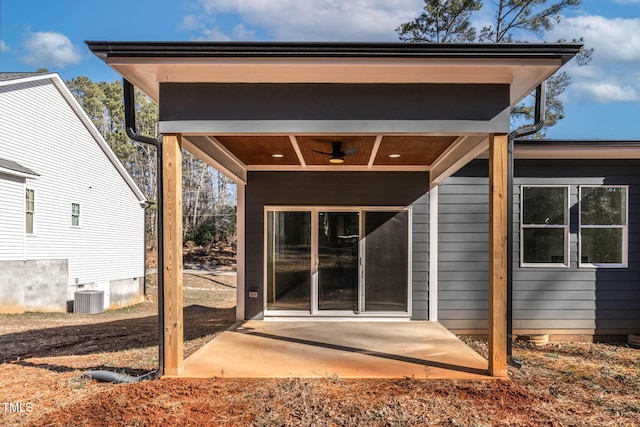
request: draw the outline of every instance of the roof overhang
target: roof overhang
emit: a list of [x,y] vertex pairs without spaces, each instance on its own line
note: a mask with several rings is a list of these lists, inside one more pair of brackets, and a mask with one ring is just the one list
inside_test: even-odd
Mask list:
[[8,175],[20,178],[31,179],[39,178],[39,174],[32,171],[28,172],[11,167],[4,167],[0,164],[0,174]]
[[390,43],[317,43],[153,42],[118,42],[88,41],[87,44],[93,53],[155,101],[159,101],[159,84],[168,82],[185,83],[424,83],[511,84],[511,104],[515,104],[576,54],[582,45],[576,44],[484,44],[462,43],[430,44]]
[[[490,133],[509,133],[509,110],[580,51],[580,44],[500,44],[324,43],[204,42],[114,42],[88,41],[90,50],[122,76],[160,105],[160,132],[183,134],[184,147],[239,183],[246,182],[246,172],[254,170],[337,170],[335,165],[322,164],[314,152],[325,151],[332,138],[359,149],[360,155],[347,158],[339,170],[427,170],[434,186],[487,149]],[[392,154],[401,156],[395,165],[390,159]]]

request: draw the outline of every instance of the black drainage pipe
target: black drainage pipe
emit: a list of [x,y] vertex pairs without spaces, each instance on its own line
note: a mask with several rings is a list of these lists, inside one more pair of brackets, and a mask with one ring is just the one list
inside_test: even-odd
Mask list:
[[159,140],[141,135],[137,131],[135,119],[135,94],[133,85],[125,79],[123,79],[125,126],[126,133],[131,140],[154,146],[156,150],[157,174],[157,222],[158,244],[158,258],[157,262],[158,280],[158,368],[146,374],[135,377],[124,374],[120,374],[108,371],[88,371],[82,374],[81,378],[91,378],[99,381],[119,383],[132,383],[160,378],[164,373],[164,330],[165,326],[164,311],[164,289],[163,272],[164,266],[163,259],[164,249],[163,226],[163,179],[162,156],[162,145]]
[[513,357],[513,246],[513,235],[514,193],[513,189],[514,173],[514,139],[531,135],[536,133],[544,126],[545,120],[546,98],[546,80],[536,88],[536,100],[535,107],[534,124],[524,126],[513,131],[508,134],[508,155],[507,202],[508,206],[507,215],[508,220],[507,227],[507,318],[507,360],[510,365],[520,369],[523,363]]
[[132,376],[125,374],[121,374],[109,371],[95,370],[84,372],[81,376],[81,378],[92,379],[103,382],[122,383],[136,383],[141,382],[145,380],[152,380],[157,378],[157,370],[152,371],[148,373],[138,376]]

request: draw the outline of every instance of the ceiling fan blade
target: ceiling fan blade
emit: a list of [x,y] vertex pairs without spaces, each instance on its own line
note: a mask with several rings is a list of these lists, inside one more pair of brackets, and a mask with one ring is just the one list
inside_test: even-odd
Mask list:
[[310,151],[317,153],[327,155],[333,155],[333,153],[321,152],[322,151],[313,150],[313,149]]
[[353,148],[348,148],[344,150],[341,154],[344,156],[348,156],[355,155],[359,151],[357,147],[351,147]]

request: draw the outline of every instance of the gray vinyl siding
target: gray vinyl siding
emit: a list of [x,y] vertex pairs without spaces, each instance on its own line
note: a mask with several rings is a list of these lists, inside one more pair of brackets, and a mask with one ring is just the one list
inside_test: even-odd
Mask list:
[[455,176],[446,180],[439,190],[439,215],[438,295],[438,320],[446,327],[452,329],[487,329],[488,265],[488,178]]
[[412,237],[412,315],[414,319],[428,319],[428,243],[429,219],[428,172],[307,172],[249,172],[246,193],[245,230],[246,236],[246,290],[258,290],[259,298],[248,298],[248,291],[245,303],[245,319],[259,318],[263,317],[264,263],[264,206],[348,206],[352,207],[381,206],[412,206],[412,220],[413,224]]
[[412,215],[413,228],[412,234],[412,319],[417,320],[428,320],[429,262],[429,195],[425,194],[410,205],[413,206]]
[[[536,332],[590,334],[597,336],[625,335],[640,330],[640,176],[638,172],[639,161],[628,160],[608,161],[528,161],[516,161],[514,184],[514,202],[513,325],[515,333]],[[439,239],[439,318],[444,326],[454,330],[484,331],[487,327],[488,253],[488,183],[486,161],[476,161],[443,183],[440,190]],[[629,185],[628,268],[590,268],[578,267],[578,186],[583,185],[604,185]],[[522,185],[565,185],[570,187],[570,234],[569,243],[570,267],[537,268],[520,266],[520,191]]]

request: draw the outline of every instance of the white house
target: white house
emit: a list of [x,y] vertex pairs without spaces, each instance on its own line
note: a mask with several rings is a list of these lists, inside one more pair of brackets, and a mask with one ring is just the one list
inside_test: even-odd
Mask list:
[[29,311],[66,311],[77,290],[104,290],[104,308],[113,308],[139,301],[143,294],[144,272],[144,214],[145,198],[57,73],[0,73],[0,312],[9,313]]

